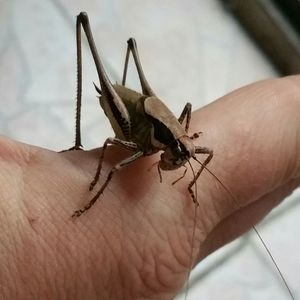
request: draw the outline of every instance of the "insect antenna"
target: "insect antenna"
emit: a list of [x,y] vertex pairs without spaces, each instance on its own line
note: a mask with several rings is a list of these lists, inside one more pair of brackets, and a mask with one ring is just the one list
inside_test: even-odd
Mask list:
[[[294,296],[287,282],[276,261],[262,237],[255,226],[256,225],[252,225],[253,230],[256,234],[274,265],[288,292],[292,300],[295,300]],[[195,157],[191,157],[196,161],[214,178],[220,185],[230,196],[236,205],[238,207],[239,207],[237,198],[236,197],[224,183],[222,183],[220,179],[208,168],[200,161]]]
[[[192,269],[193,265],[194,246],[195,235],[197,218],[197,210],[198,206],[199,205],[195,204],[194,217],[193,227],[191,245],[189,267],[189,271],[187,277],[186,285],[185,290],[185,300],[187,300],[189,288],[189,282]],[[189,160],[187,161],[192,171],[194,179],[196,177],[195,172],[190,161]],[[195,185],[195,191],[196,201],[197,199],[198,194],[197,189],[197,185]],[[178,180],[175,182],[176,183]]]

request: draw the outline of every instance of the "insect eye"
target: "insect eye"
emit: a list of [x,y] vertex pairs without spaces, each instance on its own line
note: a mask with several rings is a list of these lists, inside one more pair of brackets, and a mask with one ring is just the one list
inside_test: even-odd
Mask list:
[[181,156],[182,152],[182,150],[180,146],[180,144],[178,144],[175,146],[170,148],[172,152],[172,154],[176,157],[177,157]]
[[192,157],[191,156],[191,154],[182,143],[179,142],[176,146],[176,147],[171,148],[174,150],[172,152],[175,157],[186,158]]

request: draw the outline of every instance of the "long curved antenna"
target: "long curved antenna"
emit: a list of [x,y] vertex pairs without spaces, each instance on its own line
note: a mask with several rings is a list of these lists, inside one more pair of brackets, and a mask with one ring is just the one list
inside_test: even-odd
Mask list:
[[[189,282],[192,269],[193,265],[193,258],[194,250],[193,252],[195,236],[196,229],[197,215],[197,210],[198,206],[195,202],[194,225],[193,223],[192,239],[191,248],[190,259],[190,263],[189,270],[186,283],[185,292],[185,300],[187,300],[189,288]],[[194,170],[190,161],[189,160],[187,161],[192,171],[194,178],[196,178],[196,175]],[[197,189],[197,185],[195,185],[195,194],[196,200],[198,195]]]
[[[264,241],[261,235],[258,231],[254,224],[253,226],[252,224],[252,228],[258,237],[267,253],[273,263],[289,294],[292,300],[296,300],[288,284],[275,259],[271,253],[268,247]],[[235,196],[229,189],[229,188],[225,186],[217,176],[211,171],[200,161],[195,157],[192,158],[199,163],[210,175],[214,177],[214,178],[223,188],[231,197],[235,204],[239,207],[237,198]]]

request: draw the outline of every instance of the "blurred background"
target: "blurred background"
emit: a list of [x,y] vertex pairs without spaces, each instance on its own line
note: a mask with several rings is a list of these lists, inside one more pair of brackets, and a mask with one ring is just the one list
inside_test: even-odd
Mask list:
[[[300,0],[270,1],[206,0],[156,0],[150,1],[126,0],[43,0],[0,0],[0,133],[14,139],[57,151],[68,148],[74,143],[76,77],[75,18],[80,11],[88,12],[96,42],[111,80],[121,82],[127,39],[132,36],[136,38],[144,70],[151,85],[156,92],[177,115],[188,101],[198,108],[239,87],[262,79],[300,72],[299,37]],[[216,252],[199,264],[192,274],[188,299],[229,299],[274,300],[290,299],[273,265],[255,234],[249,233]],[[300,250],[299,229],[300,225],[299,190],[277,208],[260,224],[258,228],[290,286],[296,299],[300,299]],[[97,82],[97,75],[85,40],[83,46],[83,110],[82,114],[83,142],[86,149],[100,146],[106,137],[114,135],[99,105],[92,82]],[[130,87],[139,90],[138,80],[134,70],[130,68],[127,82]],[[180,293],[175,299],[185,299]]]

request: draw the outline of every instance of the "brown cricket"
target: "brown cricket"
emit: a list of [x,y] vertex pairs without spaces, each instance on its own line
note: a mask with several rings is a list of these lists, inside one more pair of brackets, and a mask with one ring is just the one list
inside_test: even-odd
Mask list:
[[[135,39],[131,38],[127,41],[128,45],[126,55],[122,81],[121,85],[111,83],[105,71],[97,50],[90,27],[88,16],[84,11],[77,16],[76,29],[77,55],[77,93],[76,126],[75,145],[68,150],[82,150],[80,125],[81,117],[82,76],[81,33],[81,27],[84,29],[96,67],[100,83],[100,89],[95,85],[96,90],[100,95],[99,100],[101,106],[109,120],[116,136],[105,140],[99,160],[96,173],[89,189],[93,190],[99,179],[104,158],[108,145],[115,145],[133,152],[133,154],[115,165],[109,172],[106,179],[97,193],[84,207],[74,212],[72,217],[78,217],[93,206],[105,189],[116,172],[142,157],[162,151],[157,167],[161,178],[161,170],[174,170],[185,166],[184,174],[172,184],[174,184],[185,176],[187,169],[184,164],[189,163],[194,175],[192,181],[188,184],[187,188],[194,203],[198,206],[197,196],[192,189],[196,183],[203,170],[206,169],[220,184],[238,206],[238,201],[227,187],[207,167],[213,156],[213,151],[208,148],[195,145],[193,140],[199,136],[197,132],[190,136],[188,132],[191,116],[192,105],[187,103],[178,119],[174,115],[168,108],[155,94],[146,79],[141,66]],[[132,53],[142,89],[142,94],[130,89],[125,86],[128,65],[130,53]],[[277,270],[291,298],[295,299],[287,283],[276,262],[255,226],[252,226],[254,230]],[[190,162],[191,157],[201,165],[199,169],[195,174]],[[196,158],[196,154],[206,154],[207,156],[203,163]],[[191,268],[192,266],[192,249],[191,251]]]
[[[115,137],[107,138],[103,146],[95,176],[90,185],[90,191],[94,188],[99,179],[105,153],[108,145],[115,145],[133,152],[131,156],[121,161],[112,168],[102,186],[90,202],[81,209],[75,211],[72,217],[77,217],[90,208],[104,191],[116,172],[144,156],[151,155],[163,150],[158,163],[158,170],[173,170],[183,167],[192,158],[197,160],[195,154],[207,154],[207,157],[187,188],[194,202],[198,205],[197,198],[192,188],[202,172],[213,156],[213,151],[206,147],[196,146],[193,141],[197,134],[189,136],[188,132],[191,115],[191,104],[187,102],[178,120],[168,108],[155,94],[146,79],[141,65],[135,39],[131,37],[127,42],[128,44],[123,74],[122,85],[111,83],[105,71],[94,42],[89,22],[88,15],[82,11],[77,17],[76,27],[77,49],[77,102],[75,146],[70,149],[81,149],[80,119],[81,109],[82,79],[81,36],[81,25],[85,32],[96,67],[101,88],[95,87],[100,96],[99,100],[101,106],[109,120],[114,131]],[[142,94],[130,89],[125,86],[129,56],[132,53],[142,89]]]

